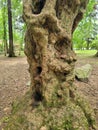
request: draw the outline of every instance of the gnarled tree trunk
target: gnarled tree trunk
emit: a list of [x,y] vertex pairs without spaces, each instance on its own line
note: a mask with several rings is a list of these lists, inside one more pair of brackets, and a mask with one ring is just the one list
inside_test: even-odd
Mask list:
[[[62,104],[66,106],[67,103],[74,101],[75,96],[73,92],[74,71],[74,67],[76,59],[75,53],[72,49],[72,35],[80,20],[82,19],[84,11],[85,11],[88,0],[24,0],[23,3],[23,17],[26,23],[27,27],[27,29],[25,37],[25,54],[27,55],[27,59],[29,64],[29,70],[31,78],[32,103],[32,106],[37,105],[41,102],[43,104],[47,106],[55,106],[53,107],[60,106],[60,110],[55,110],[59,113],[58,114],[62,113],[63,110],[67,112],[62,106]],[[93,128],[93,123],[90,125],[89,123],[85,124],[82,122],[79,127],[79,130],[86,130],[86,124],[89,130],[89,126]],[[51,126],[42,127],[41,130],[55,129],[55,123],[50,127]],[[73,113],[77,109],[77,105],[71,105]],[[67,128],[59,126],[60,121],[56,121],[59,123],[56,123],[58,127],[58,129],[56,130]],[[70,130],[78,127],[73,126],[75,127],[69,127]],[[83,112],[87,115],[84,108],[83,107]],[[39,126],[34,129],[39,129]],[[52,117],[52,111],[50,111],[51,115]],[[89,120],[86,116],[87,122]],[[59,118],[58,117],[55,116],[55,118]],[[60,118],[63,118],[62,115]],[[80,114],[79,117],[80,119]],[[80,113],[79,111],[77,110]]]
[[58,0],[24,0],[24,12],[23,16],[25,21],[27,25],[27,30],[25,38],[26,45],[25,46],[25,54],[27,55],[30,68],[29,69],[31,77],[31,85],[33,93],[33,99],[36,101],[46,101],[47,103],[54,102],[53,95],[55,94],[57,101],[62,101],[70,97],[71,95],[70,93],[74,78],[74,66],[76,59],[75,55],[72,49],[72,42],[71,40],[73,31],[74,31],[79,21],[81,20],[88,1],[78,0],[68,1],[70,0],[62,0],[64,1]]

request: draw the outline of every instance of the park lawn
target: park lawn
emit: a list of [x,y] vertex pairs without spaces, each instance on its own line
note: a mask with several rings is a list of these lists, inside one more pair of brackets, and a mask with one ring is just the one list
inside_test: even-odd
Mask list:
[[89,56],[93,56],[98,52],[95,50],[75,50],[75,53],[79,56],[84,56],[82,57],[87,56],[88,57]]

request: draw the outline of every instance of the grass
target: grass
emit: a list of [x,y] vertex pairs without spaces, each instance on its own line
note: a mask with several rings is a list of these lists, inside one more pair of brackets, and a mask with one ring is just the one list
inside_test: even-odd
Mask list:
[[75,50],[75,53],[79,56],[93,56],[98,52],[95,50]]

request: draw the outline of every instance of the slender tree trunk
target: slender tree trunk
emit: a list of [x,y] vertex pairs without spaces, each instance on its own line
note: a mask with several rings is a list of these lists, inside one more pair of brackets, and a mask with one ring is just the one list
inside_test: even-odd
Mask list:
[[95,56],[98,57],[98,50],[97,53],[96,52]]
[[95,56],[98,57],[98,45],[96,45],[97,54],[96,52]]
[[9,31],[9,57],[11,57],[15,56],[14,51],[13,40],[13,36],[12,23],[12,17],[11,4],[11,0],[7,0],[8,12],[8,25],[9,29],[8,27]]
[[87,45],[86,49],[89,50],[89,47],[90,43],[91,42],[87,41]]

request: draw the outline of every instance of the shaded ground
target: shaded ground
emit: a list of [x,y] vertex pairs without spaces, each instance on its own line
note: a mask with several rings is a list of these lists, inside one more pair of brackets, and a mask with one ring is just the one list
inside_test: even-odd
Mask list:
[[[30,88],[26,85],[30,79],[29,74],[27,70],[28,69],[28,65],[26,60],[27,59],[23,57],[13,58],[9,58],[0,56],[0,119],[5,116],[9,116],[7,115],[10,114],[11,109],[11,105],[13,101],[16,97],[20,97]],[[90,63],[93,67],[92,75],[90,76],[89,81],[88,83],[78,82],[80,81],[75,81],[75,83],[77,86],[77,90],[84,96],[86,96],[87,100],[89,100],[90,103],[94,109],[96,113],[97,121],[98,119],[98,58],[90,57],[80,57],[77,59],[79,59],[76,65],[77,66],[86,65],[84,64]]]

